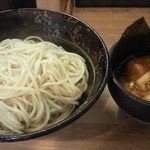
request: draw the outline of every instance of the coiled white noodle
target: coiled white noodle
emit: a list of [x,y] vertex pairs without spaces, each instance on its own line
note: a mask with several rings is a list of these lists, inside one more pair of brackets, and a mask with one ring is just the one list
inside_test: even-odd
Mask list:
[[30,36],[23,40],[19,39],[6,39],[0,43],[0,134],[18,134],[27,133],[39,130],[47,127],[54,124],[70,115],[74,109],[79,103],[79,99],[83,93],[87,89],[88,73],[85,61],[82,57],[77,54],[66,52],[63,48],[58,46],[53,43],[47,41],[43,41],[41,38],[34,36]]

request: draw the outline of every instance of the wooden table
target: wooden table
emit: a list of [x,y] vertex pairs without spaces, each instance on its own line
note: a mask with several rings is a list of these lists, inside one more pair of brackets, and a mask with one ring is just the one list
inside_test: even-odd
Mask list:
[[[106,85],[106,87],[103,93],[96,103],[87,113],[70,125],[56,132],[46,136],[39,138],[31,140],[21,142],[7,143],[0,143],[0,150],[113,150],[129,150],[127,149],[136,150],[150,150],[150,125],[137,121],[130,117],[125,113],[121,110],[117,106],[110,95]],[[125,28],[138,18],[144,16],[150,26],[150,8],[73,8],[73,15],[77,17],[90,24],[101,36],[109,49],[120,37]]]

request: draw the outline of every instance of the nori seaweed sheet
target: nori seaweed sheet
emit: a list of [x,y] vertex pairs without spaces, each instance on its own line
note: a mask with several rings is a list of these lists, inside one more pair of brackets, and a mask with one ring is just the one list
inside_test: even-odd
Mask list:
[[141,49],[139,48],[144,49],[142,48],[146,49],[150,49],[150,29],[143,16],[142,18],[140,18],[134,22],[130,26],[129,25],[126,29],[122,35],[122,36],[117,44],[117,48],[120,49],[133,49],[137,50],[135,49]]
[[[129,26],[127,27],[119,40],[115,45],[115,52],[113,53],[113,57],[111,59],[112,62],[114,62],[112,68],[116,68],[125,58],[129,57],[129,54],[133,55],[137,55],[138,53],[142,53],[144,49],[144,53],[146,50],[149,54],[150,52],[150,29],[144,18],[145,17],[142,17],[140,18],[134,22]],[[110,51],[111,53],[111,50]]]

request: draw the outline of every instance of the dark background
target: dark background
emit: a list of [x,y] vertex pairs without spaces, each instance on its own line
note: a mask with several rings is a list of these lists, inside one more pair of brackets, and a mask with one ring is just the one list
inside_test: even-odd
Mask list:
[[11,9],[22,8],[35,8],[36,6],[36,0],[0,0],[0,11],[5,10]]
[[149,7],[150,5],[150,0],[75,0],[75,5],[78,7]]

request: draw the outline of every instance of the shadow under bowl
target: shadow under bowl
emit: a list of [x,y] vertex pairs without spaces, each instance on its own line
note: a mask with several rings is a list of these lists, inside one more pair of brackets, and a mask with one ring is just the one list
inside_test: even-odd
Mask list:
[[117,48],[117,44],[118,43],[114,44],[110,50],[110,74],[108,80],[108,88],[114,100],[119,107],[130,116],[137,120],[142,121],[146,123],[150,123],[150,102],[149,102],[138,97],[129,92],[125,89],[122,86],[118,80],[118,75],[117,70],[122,62],[128,58],[135,55],[140,54],[144,54],[149,53],[149,49],[127,49],[122,50]]
[[54,125],[42,130],[34,132],[17,135],[0,135],[0,141],[19,141],[31,139],[45,135],[55,131],[62,128],[71,123],[78,118],[83,115],[86,111],[90,109],[97,100],[101,94],[107,82],[108,73],[109,69],[109,55],[106,47],[102,39],[89,25],[78,19],[70,15],[64,14],[65,13],[56,12],[48,10],[34,9],[19,9],[15,10],[11,10],[0,12],[0,31],[1,29],[0,41],[9,38],[20,38],[22,39],[32,35],[37,36],[61,46],[68,51],[77,53],[85,58],[87,67],[89,72],[89,76],[88,87],[87,91],[84,93],[80,101],[80,104],[70,116]]

